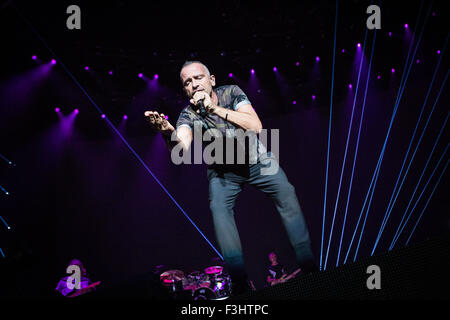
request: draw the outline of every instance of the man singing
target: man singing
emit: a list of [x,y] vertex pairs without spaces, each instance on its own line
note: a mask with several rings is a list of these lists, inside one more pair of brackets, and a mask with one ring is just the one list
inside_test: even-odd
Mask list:
[[[277,171],[270,174],[264,174],[267,162],[261,161],[264,147],[258,143],[257,161],[248,161],[244,164],[232,164],[225,162],[210,164],[207,171],[209,183],[209,202],[214,224],[216,238],[223,256],[228,266],[233,283],[234,294],[246,291],[248,288],[241,243],[235,222],[233,209],[237,198],[243,186],[247,183],[266,193],[273,201],[281,217],[300,267],[306,273],[316,270],[310,245],[309,233],[293,186],[289,182],[283,170],[279,166]],[[230,138],[230,132],[236,130],[252,131],[257,134],[262,131],[262,124],[245,93],[236,85],[227,85],[215,88],[215,76],[211,75],[207,67],[199,61],[187,61],[181,68],[180,77],[184,91],[190,99],[190,105],[184,108],[180,114],[175,128],[166,120],[164,115],[154,111],[146,111],[145,115],[152,126],[161,132],[170,148],[178,144],[187,153],[195,136],[194,131],[196,124],[200,123],[203,130],[214,129],[220,131],[224,137]],[[201,110],[204,106],[205,115],[201,116]]]

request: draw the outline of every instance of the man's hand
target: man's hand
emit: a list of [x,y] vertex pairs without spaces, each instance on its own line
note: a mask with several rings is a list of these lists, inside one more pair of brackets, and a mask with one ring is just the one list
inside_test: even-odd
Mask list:
[[158,114],[158,112],[154,111],[147,111],[143,114],[148,118],[149,123],[157,130],[163,133],[164,134],[170,135],[175,129],[166,119],[164,114]]
[[[216,107],[213,103],[211,97],[204,91],[197,91],[194,95],[192,99],[190,99],[190,103],[197,106],[198,102],[198,101],[203,100],[203,104],[205,108],[208,113],[213,113]],[[200,110],[197,110],[197,113],[200,113]]]

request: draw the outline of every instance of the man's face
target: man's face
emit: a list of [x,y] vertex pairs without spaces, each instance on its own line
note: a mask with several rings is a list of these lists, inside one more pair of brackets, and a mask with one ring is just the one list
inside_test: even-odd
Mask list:
[[205,91],[211,97],[213,85],[215,87],[215,78],[212,74],[209,78],[207,72],[203,65],[197,63],[193,63],[181,69],[181,78],[184,89],[188,97],[192,98],[196,91]]
[[269,253],[269,259],[272,263],[276,263],[277,261],[277,257],[275,253],[271,253],[270,255]]

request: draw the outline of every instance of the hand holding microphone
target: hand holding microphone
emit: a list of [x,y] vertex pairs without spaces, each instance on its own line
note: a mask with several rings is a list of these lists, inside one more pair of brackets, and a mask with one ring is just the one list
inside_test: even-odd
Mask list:
[[196,106],[196,111],[203,117],[205,117],[209,112],[210,114],[213,110],[213,106],[211,98],[206,92],[202,91],[197,91],[194,95],[190,102],[192,105]]

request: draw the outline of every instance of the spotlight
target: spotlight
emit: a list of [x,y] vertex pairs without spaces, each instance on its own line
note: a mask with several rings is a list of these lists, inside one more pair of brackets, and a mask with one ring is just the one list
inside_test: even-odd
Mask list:
[[58,112],[56,113],[60,112],[60,108],[58,107],[56,107],[55,110],[55,112]]
[[169,119],[168,115],[165,115],[165,119],[168,120]]
[[348,85],[349,89],[352,89],[352,84],[350,84]]
[[408,24],[406,24],[404,26],[406,30],[408,28]]
[[344,53],[345,53],[345,49],[342,49],[341,52]]
[[111,75],[113,74],[113,71],[109,71],[108,74]]
[[297,102],[295,100],[291,103],[294,105],[296,105]]
[[390,38],[392,34],[392,33],[390,31],[388,34]]
[[255,74],[255,70],[253,69],[252,68],[250,72],[252,73],[250,74]]
[[78,114],[79,112],[78,108],[77,110],[76,108],[74,111],[75,114]]
[[139,78],[143,78],[143,74],[141,73],[139,73],[138,76]]
[[421,62],[420,61],[418,58],[416,61],[417,64]]
[[379,75],[378,74],[377,79],[381,79],[381,76]]
[[395,69],[393,67],[391,70],[391,73],[395,73]]
[[299,66],[300,64],[300,62],[296,62],[296,66]]
[[228,78],[230,78],[234,77],[233,76],[232,72],[231,74],[230,72],[228,76],[230,77]]
[[316,98],[316,96],[314,95],[312,95],[312,100],[315,100]]
[[106,115],[104,114],[102,114],[101,117],[103,119],[105,119]]
[[37,60],[37,56],[35,55],[33,55],[32,58],[33,60]]
[[318,56],[317,55],[315,59],[318,63],[320,61],[320,57]]
[[125,114],[123,117],[124,120],[127,120],[128,118],[127,114],[126,116]]
[[273,67],[273,71],[276,72],[277,72],[277,67]]
[[357,43],[357,47],[360,48],[361,46],[361,44],[359,43]]
[[84,68],[87,72],[89,70],[89,66],[85,66]]
[[54,59],[52,59],[51,62],[51,64],[55,65],[56,64],[56,60]]
[[438,56],[441,52],[440,50],[437,50],[437,51]]
[[155,74],[154,77],[155,80],[159,78],[159,75],[157,74]]

